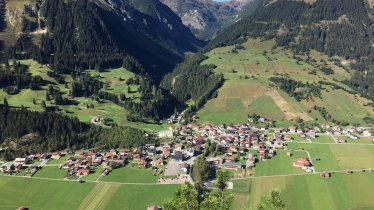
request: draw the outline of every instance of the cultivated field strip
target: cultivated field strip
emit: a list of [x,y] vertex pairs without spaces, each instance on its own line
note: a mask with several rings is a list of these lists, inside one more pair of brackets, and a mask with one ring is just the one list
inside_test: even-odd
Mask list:
[[79,207],[78,209],[81,210],[100,210],[105,209],[106,205],[111,198],[116,192],[119,189],[117,188],[121,185],[115,184],[108,184],[98,183],[92,191],[87,196],[83,201]]

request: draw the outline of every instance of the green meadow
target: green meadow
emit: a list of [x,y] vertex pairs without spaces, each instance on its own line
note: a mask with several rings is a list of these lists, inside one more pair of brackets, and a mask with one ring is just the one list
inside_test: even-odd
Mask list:
[[34,176],[35,177],[42,178],[59,179],[64,179],[67,174],[68,173],[66,169],[59,169],[59,167],[53,166],[44,166],[46,167],[42,167],[42,169],[36,172]]
[[281,177],[270,177],[254,179],[234,181],[234,189],[233,191],[235,196],[234,209],[243,209],[247,207],[251,207],[255,209],[258,203],[273,189],[279,189],[282,193],[283,198],[289,210],[323,210],[327,209],[331,210],[352,209],[372,209],[374,205],[374,200],[371,198],[374,193],[374,173],[369,173],[358,172],[349,175],[342,173],[334,173],[330,179],[319,178],[319,174]]
[[[288,149],[303,150],[308,151],[311,156],[313,164],[315,167],[316,171],[323,172],[321,171],[344,170],[350,169],[353,170],[358,170],[362,168],[374,168],[374,146],[369,146],[357,144],[351,145],[353,144],[308,144],[288,143]],[[322,159],[319,161],[315,160],[318,158]]]
[[299,151],[295,151],[291,157],[287,156],[287,152],[285,151],[279,150],[276,155],[269,160],[264,161],[260,162],[256,165],[255,172],[256,170],[256,176],[269,176],[276,175],[297,174],[301,174],[305,173],[304,171],[299,168],[297,168],[293,167],[293,162],[297,161],[300,158],[306,158],[308,157],[306,153],[307,152]]
[[164,200],[173,196],[179,185],[123,185],[107,183],[93,183],[88,182],[81,184],[77,182],[41,180],[26,178],[20,178],[4,176],[0,176],[0,185],[1,189],[0,204],[0,209],[16,209],[22,206],[32,209],[43,210],[55,209],[59,210],[74,209],[105,209],[109,210],[114,209],[145,210],[148,205],[155,204],[162,205]]
[[57,209],[61,210],[70,209],[78,209],[80,204],[90,192],[94,188],[95,184],[90,183],[80,184],[77,182],[57,181],[41,180],[26,178],[5,177],[1,175],[0,180],[1,193],[0,200],[0,209],[16,209],[19,207],[24,206],[33,209],[47,210],[48,209]]

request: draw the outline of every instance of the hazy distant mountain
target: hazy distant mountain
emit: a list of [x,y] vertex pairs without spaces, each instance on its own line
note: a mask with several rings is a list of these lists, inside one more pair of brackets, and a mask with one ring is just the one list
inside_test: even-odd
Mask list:
[[159,0],[168,6],[176,13],[182,18],[183,24],[190,28],[193,33],[198,37],[206,40],[211,39],[219,33],[221,29],[233,23],[238,17],[239,12],[241,11],[247,2],[252,0],[234,0],[222,2],[215,2],[211,0]]

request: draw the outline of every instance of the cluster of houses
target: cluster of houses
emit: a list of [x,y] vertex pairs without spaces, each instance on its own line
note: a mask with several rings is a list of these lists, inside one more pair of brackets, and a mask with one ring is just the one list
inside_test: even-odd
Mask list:
[[219,125],[217,126],[209,124],[199,125],[190,125],[184,126],[180,129],[176,138],[178,142],[188,143],[194,146],[194,151],[201,151],[202,145],[207,141],[215,142],[219,145],[221,153],[220,157],[210,158],[208,160],[213,167],[236,168],[241,169],[254,167],[257,161],[264,161],[271,158],[276,154],[276,149],[284,149],[285,144],[283,135],[267,135],[263,129],[259,128],[253,128],[246,124],[240,125]]
[[292,141],[292,134],[298,134],[301,138],[305,138],[309,140],[314,139],[316,138],[316,134],[321,132],[321,131],[318,127],[310,128],[298,128],[295,126],[291,126],[287,128],[275,128],[273,129],[275,133],[276,137],[280,138],[280,136],[281,134],[285,141]]
[[180,113],[176,113],[173,115],[168,119],[167,120],[168,124],[178,124],[182,121],[184,113],[186,112],[184,111]]
[[25,168],[26,159],[24,158],[17,158],[12,162],[14,163],[4,163],[4,164],[0,166],[0,171],[1,173],[12,174],[14,173],[17,174],[23,169]]
[[26,158],[17,158],[12,162],[7,162],[0,166],[0,173],[9,174],[7,175],[17,174],[21,172],[21,170],[26,169],[25,174],[30,174],[28,175],[32,176],[42,167],[38,166],[31,166],[33,165],[28,166],[27,164],[30,159]]
[[[273,157],[278,149],[286,149],[286,143],[293,140],[293,135],[297,134],[302,138],[311,140],[316,138],[323,130],[328,133],[334,131],[330,134],[338,135],[337,131],[341,131],[341,135],[349,134],[350,138],[356,138],[357,134],[371,137],[372,133],[372,128],[368,127],[352,127],[342,128],[338,126],[329,126],[325,125],[321,127],[307,128],[299,128],[295,126],[291,126],[287,128],[271,128],[271,133],[267,127],[263,126],[254,127],[249,124],[235,125],[190,124],[182,127],[178,130],[176,138],[178,142],[187,143],[195,146],[192,148],[196,151],[201,151],[202,145],[208,140],[217,143],[221,148],[223,154],[222,156],[208,159],[214,167],[237,168],[250,168],[254,167],[257,161],[264,161]],[[314,170],[312,163],[309,159],[300,159],[294,163],[294,167],[299,167],[308,172],[313,172]]]
[[[111,170],[117,168],[125,166],[128,156],[124,151],[120,152],[113,149],[107,152],[102,152],[90,151],[86,152],[80,151],[75,153],[75,156],[72,156],[66,159],[64,163],[60,165],[60,169],[63,168],[68,170],[68,176],[82,176],[90,174],[95,167],[101,166],[103,167],[102,174],[104,176],[108,175]],[[61,153],[55,153],[54,155],[61,158]]]
[[[108,151],[95,151],[95,150],[71,152],[57,152],[49,154],[43,154],[31,155],[26,158],[17,158],[11,163],[5,163],[0,166],[0,172],[10,174],[18,173],[23,169],[28,168],[31,174],[33,174],[43,166],[52,160],[59,160],[63,158],[66,158],[62,164],[58,165],[60,169],[67,169],[68,173],[66,178],[77,178],[92,173],[100,165],[102,169],[101,175],[106,176],[114,169],[125,166],[129,163],[140,168],[152,168],[154,172],[162,172],[161,168],[165,163],[173,161],[178,163],[177,175],[182,174],[188,174],[192,161],[186,162],[196,155],[195,148],[191,146],[187,146],[182,143],[162,143],[160,144],[149,144],[139,147],[131,149],[124,149],[120,150],[112,149]],[[200,143],[193,145],[200,150],[204,147]],[[38,161],[37,167],[32,165],[34,161]]]
[[[371,138],[374,143],[373,129],[369,127],[350,127],[342,128],[338,126],[334,126],[322,125],[321,127],[307,128],[298,128],[294,125],[287,128],[271,128],[271,130],[263,126],[254,127],[249,124],[233,125],[190,124],[181,127],[177,130],[170,129],[159,133],[160,138],[172,138],[176,140],[171,143],[148,144],[137,148],[117,150],[115,149],[103,152],[94,150],[62,153],[63,152],[57,152],[49,154],[43,154],[31,155],[26,158],[17,158],[11,163],[6,163],[0,166],[0,172],[9,174],[18,173],[23,169],[27,168],[28,173],[33,174],[41,168],[27,164],[35,160],[39,160],[39,166],[44,166],[49,160],[58,160],[68,155],[68,157],[60,167],[68,170],[68,176],[78,177],[90,174],[92,170],[101,165],[102,171],[102,176],[108,175],[112,169],[122,167],[129,163],[140,168],[152,168],[154,174],[164,172],[166,176],[187,176],[193,163],[194,158],[204,151],[207,142],[214,142],[217,146],[218,154],[207,159],[211,167],[237,169],[253,169],[258,161],[265,161],[271,158],[277,154],[277,150],[287,149],[287,142],[292,141],[294,134],[298,134],[301,138],[314,139],[322,131],[332,135],[345,135],[353,139],[363,136]],[[308,159],[300,159],[293,163],[293,167],[298,167],[308,172],[314,172],[312,162]],[[339,143],[344,143],[345,139],[338,139]],[[289,156],[293,155],[289,152]]]
[[340,135],[348,135],[354,139],[356,137],[357,139],[357,135],[360,135],[364,137],[368,137],[374,139],[371,137],[374,137],[374,131],[373,127],[365,127],[361,126],[355,127],[356,126],[343,127],[345,128],[335,125],[336,126],[332,126],[325,124],[320,126],[322,127],[321,128],[326,131],[326,134],[335,135],[339,136]]

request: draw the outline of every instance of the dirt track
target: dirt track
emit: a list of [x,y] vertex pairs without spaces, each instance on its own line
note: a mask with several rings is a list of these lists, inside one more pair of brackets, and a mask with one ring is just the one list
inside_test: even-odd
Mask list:
[[298,112],[297,113],[285,99],[279,94],[277,90],[269,90],[264,94],[271,97],[279,108],[282,110],[288,120],[294,119],[296,118],[300,118],[306,121],[313,120],[311,117],[304,113]]

